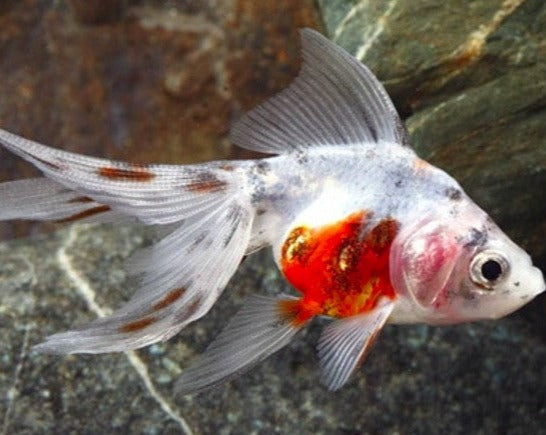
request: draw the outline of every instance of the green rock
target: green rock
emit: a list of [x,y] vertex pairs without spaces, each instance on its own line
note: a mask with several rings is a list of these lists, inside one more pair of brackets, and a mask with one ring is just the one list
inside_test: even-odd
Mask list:
[[420,155],[455,176],[469,194],[492,215],[505,231],[528,250],[540,267],[546,269],[546,245],[537,233],[544,235],[546,210],[546,61],[544,54],[546,18],[546,4],[541,0],[478,0],[466,2],[440,2],[429,0],[375,2],[371,1],[318,0],[329,36],[369,66],[383,82],[405,120],[414,145]]

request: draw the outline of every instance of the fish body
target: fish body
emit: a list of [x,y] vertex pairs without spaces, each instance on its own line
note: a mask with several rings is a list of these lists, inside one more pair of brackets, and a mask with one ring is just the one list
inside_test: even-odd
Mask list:
[[[257,246],[271,245],[278,267],[297,290],[311,292],[307,299],[325,298],[328,290],[345,294],[350,286],[367,286],[366,280],[361,277],[363,271],[371,272],[374,266],[382,281],[375,287],[383,287],[386,294],[393,297],[394,291],[390,283],[389,270],[390,247],[397,233],[433,210],[439,214],[457,207],[457,202],[450,199],[453,191],[462,192],[460,186],[444,172],[429,165],[423,170],[423,163],[410,148],[403,148],[399,145],[385,143],[379,153],[375,144],[343,148],[335,147],[315,150],[299,157],[283,156],[256,162],[256,169],[262,176],[250,182],[256,192],[264,192],[263,196],[255,193],[256,208],[264,213],[256,219],[253,234],[260,235],[260,239],[255,242]],[[350,314],[356,314],[356,306],[349,307],[334,317],[345,317]],[[315,314],[333,315],[337,308],[333,308]],[[334,284],[341,279],[349,282],[341,287]],[[321,259],[314,262],[310,256],[321,254]],[[354,277],[347,277],[353,265],[355,269]],[[317,272],[323,278],[317,283]],[[373,243],[372,238],[381,239]],[[376,249],[373,253],[364,251]],[[353,258],[356,254],[363,258]]]
[[321,35],[309,29],[302,31],[303,69],[290,87],[245,115],[232,129],[231,139],[243,147],[275,156],[257,160],[213,162],[195,165],[137,165],[88,157],[60,151],[0,130],[0,144],[36,165],[47,177],[0,184],[0,220],[23,218],[44,220],[117,222],[132,219],[158,227],[164,236],[158,243],[136,254],[129,264],[129,272],[139,278],[140,288],[129,302],[112,315],[49,338],[35,349],[44,352],[61,353],[121,351],[141,347],[170,337],[209,311],[245,255],[271,245],[278,268],[295,289],[295,295],[251,297],[201,357],[183,373],[176,386],[180,393],[194,392],[218,384],[254,365],[288,343],[296,333],[318,315],[334,319],[322,332],[318,348],[324,383],[332,390],[342,387],[359,366],[386,322],[444,324],[502,317],[526,303],[546,288],[542,275],[525,252],[512,242],[470,198],[450,175],[420,159],[411,148],[404,127],[383,87],[365,66]]

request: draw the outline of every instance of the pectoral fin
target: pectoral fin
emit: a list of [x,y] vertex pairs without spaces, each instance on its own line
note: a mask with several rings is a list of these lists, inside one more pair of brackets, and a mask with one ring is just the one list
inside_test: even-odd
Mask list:
[[261,296],[253,296],[246,300],[245,304],[207,350],[188,367],[177,381],[176,390],[178,394],[183,395],[200,391],[222,383],[245,371],[286,345],[303,325],[295,323],[293,318],[283,311],[283,304],[288,300]]
[[319,341],[318,350],[322,374],[322,382],[331,390],[337,390],[341,388],[358,368],[371,348],[379,332],[385,324],[393,309],[394,305],[393,301],[382,300],[373,311],[334,321],[324,329]]

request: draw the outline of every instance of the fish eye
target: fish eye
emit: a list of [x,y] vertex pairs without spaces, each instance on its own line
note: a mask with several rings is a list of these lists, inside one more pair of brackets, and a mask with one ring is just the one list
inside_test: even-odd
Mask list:
[[473,282],[480,287],[490,290],[505,277],[508,271],[509,265],[505,257],[498,253],[493,251],[481,251],[475,255],[470,264],[470,276]]

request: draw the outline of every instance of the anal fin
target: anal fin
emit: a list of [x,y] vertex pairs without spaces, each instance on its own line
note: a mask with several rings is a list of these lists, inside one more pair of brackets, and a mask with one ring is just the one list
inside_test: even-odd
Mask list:
[[384,299],[372,311],[337,320],[333,322],[324,329],[319,341],[318,350],[322,374],[322,381],[329,389],[334,391],[339,389],[346,383],[353,373],[357,370],[371,348],[376,338],[388,319],[394,307],[394,302]]

